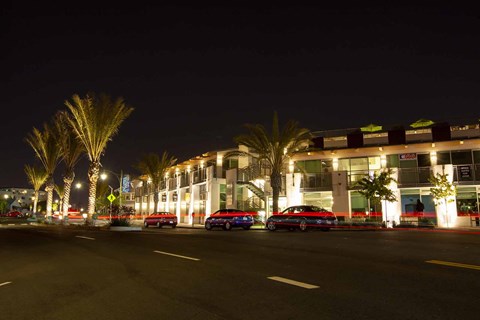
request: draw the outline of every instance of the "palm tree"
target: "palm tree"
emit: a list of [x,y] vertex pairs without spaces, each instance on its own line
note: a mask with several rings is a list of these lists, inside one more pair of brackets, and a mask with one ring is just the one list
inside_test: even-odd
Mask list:
[[45,190],[47,193],[47,218],[52,215],[52,205],[54,185],[54,177],[53,175],[61,157],[61,152],[57,144],[58,136],[54,126],[51,126],[44,122],[44,130],[42,131],[34,127],[32,132],[28,134],[25,140],[32,148],[34,150],[35,154],[42,164],[47,174],[47,179],[45,185]]
[[118,133],[120,126],[127,117],[132,113],[134,109],[126,105],[122,97],[112,100],[107,94],[101,94],[98,96],[93,93],[89,93],[83,98],[76,94],[73,95],[71,101],[64,101],[71,114],[67,119],[78,139],[82,142],[89,159],[88,179],[89,181],[87,218],[90,222],[95,211],[96,190],[101,164],[100,160],[106,149],[108,142],[112,140],[112,137]]
[[46,171],[42,168],[38,166],[31,166],[27,164],[26,166],[25,164],[24,170],[27,176],[27,178],[29,182],[32,186],[34,190],[34,197],[33,214],[35,214],[36,213],[39,194],[39,191],[46,181],[48,177]]
[[170,155],[165,150],[160,158],[158,154],[152,153],[145,154],[142,158],[135,166],[142,174],[147,177],[148,181],[152,184],[154,192],[154,212],[158,212],[159,195],[158,195],[160,184],[166,173],[168,169],[176,163],[177,159]]
[[272,198],[273,202],[272,209],[273,212],[278,212],[278,201],[280,193],[282,190],[282,171],[288,164],[289,159],[297,152],[308,148],[312,143],[312,135],[309,129],[299,127],[298,122],[293,120],[289,120],[281,131],[279,127],[277,113],[275,110],[273,118],[273,124],[271,134],[268,133],[266,128],[259,124],[244,124],[250,133],[235,136],[234,141],[238,144],[248,147],[248,152],[236,151],[228,152],[225,157],[246,155],[256,159],[260,162],[267,162],[271,168],[270,181],[272,189]]
[[[58,211],[62,211],[60,209],[62,208],[63,200],[65,195],[65,191],[64,186],[56,184],[55,183],[54,189],[60,200],[59,200],[57,208]],[[68,213],[68,210],[67,211]]]
[[70,199],[71,189],[75,176],[75,167],[80,159],[85,150],[84,146],[75,134],[69,125],[68,119],[69,115],[66,111],[59,111],[55,116],[55,123],[59,133],[58,145],[62,154],[62,160],[65,166],[65,170],[63,176],[63,180],[64,184],[63,189],[63,195],[61,199],[63,205],[60,209],[66,216],[70,205]]

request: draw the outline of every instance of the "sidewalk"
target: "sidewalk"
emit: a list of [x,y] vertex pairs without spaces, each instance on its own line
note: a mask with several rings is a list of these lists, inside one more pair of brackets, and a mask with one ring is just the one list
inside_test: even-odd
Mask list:
[[[205,229],[204,224],[193,224],[195,225],[184,223],[179,223],[178,222],[177,227],[182,228],[200,229]],[[266,230],[264,226],[256,225],[254,226],[252,226],[250,230]]]

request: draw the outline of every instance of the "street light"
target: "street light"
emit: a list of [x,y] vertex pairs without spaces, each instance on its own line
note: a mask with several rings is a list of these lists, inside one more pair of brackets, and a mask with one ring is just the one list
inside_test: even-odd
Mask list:
[[[110,201],[109,219],[111,223],[112,220],[112,205],[113,201]],[[107,186],[110,188],[111,192],[112,195],[113,193],[113,188],[109,185]]]
[[[102,180],[103,180],[107,179],[108,176],[106,172],[110,173],[117,177],[119,184],[119,207],[121,210],[122,202],[122,188],[123,174],[123,170],[120,171],[120,174],[118,174],[109,170],[104,169],[104,171],[100,176]],[[113,193],[113,189],[110,185],[109,187],[112,189],[111,193]]]
[[[76,207],[75,209],[79,210],[78,209],[80,206],[80,202],[79,198],[80,200],[79,191],[77,194],[76,201],[77,199]],[[75,188],[78,190],[80,190],[82,188],[82,184],[81,182],[77,182],[75,185]]]

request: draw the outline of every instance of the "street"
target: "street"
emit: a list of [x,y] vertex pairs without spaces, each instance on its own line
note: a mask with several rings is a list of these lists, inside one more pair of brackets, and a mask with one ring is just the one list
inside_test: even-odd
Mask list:
[[0,233],[0,308],[3,319],[254,319],[478,319],[480,275],[479,235],[471,233],[398,230],[394,231],[357,231],[345,230],[300,232],[255,230],[210,231],[184,228],[150,228],[137,232],[114,232],[106,230],[87,230],[57,226],[1,225]]

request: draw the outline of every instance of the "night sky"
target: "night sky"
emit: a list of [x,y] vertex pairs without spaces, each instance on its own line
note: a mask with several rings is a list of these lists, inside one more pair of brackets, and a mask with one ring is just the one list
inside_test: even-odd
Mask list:
[[[23,140],[33,127],[41,128],[75,94],[84,95],[89,91],[123,97],[135,110],[108,145],[101,164],[108,170],[130,172],[142,153],[167,151],[181,162],[204,152],[232,147],[234,135],[246,132],[243,123],[258,123],[270,126],[275,109],[282,124],[291,118],[312,131],[359,127],[372,123],[383,125],[409,124],[421,118],[437,121],[464,121],[477,123],[480,113],[480,21],[478,9],[452,0],[449,5],[439,1],[415,1],[416,5],[372,4],[365,2],[323,2],[319,5],[235,5],[171,6],[139,1],[105,4],[67,1],[31,3],[17,2],[2,4],[0,25],[2,66],[0,103],[2,107],[1,140],[2,149],[0,187],[29,187],[23,169],[25,164],[34,164],[33,150]],[[78,164],[77,177],[86,181],[87,158]]]

